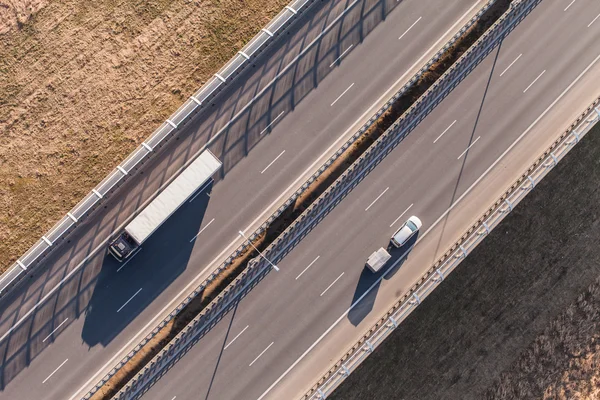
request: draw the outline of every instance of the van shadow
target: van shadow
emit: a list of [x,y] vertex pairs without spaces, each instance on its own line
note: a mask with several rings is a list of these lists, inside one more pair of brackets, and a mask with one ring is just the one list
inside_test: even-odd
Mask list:
[[193,201],[188,201],[167,220],[141,247],[140,251],[125,263],[119,263],[110,255],[106,256],[94,290],[85,312],[85,319],[81,337],[86,344],[91,347],[98,345],[106,346],[185,270],[196,240],[190,241],[199,232],[210,198],[211,184],[192,196]]
[[365,266],[358,280],[351,304],[351,309],[348,314],[348,319],[354,326],[358,326],[368,314],[372,311],[381,282],[392,278],[406,261],[418,238],[419,232],[416,233],[406,244],[399,248],[389,244],[387,250],[392,257],[381,271],[373,273]]

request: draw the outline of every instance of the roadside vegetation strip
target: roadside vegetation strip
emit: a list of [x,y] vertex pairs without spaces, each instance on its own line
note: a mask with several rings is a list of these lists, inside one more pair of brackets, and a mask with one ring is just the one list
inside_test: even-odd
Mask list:
[[[345,151],[338,153],[328,165],[317,173],[317,178],[312,180],[291,202],[286,203],[286,207],[266,227],[266,231],[262,231],[255,245],[262,252],[299,216],[356,160],[369,148],[371,144],[409,108],[460,56],[468,48],[508,9],[509,0],[500,0],[495,2],[490,1],[476,20],[471,21],[469,26],[460,36],[455,38],[426,70],[419,73],[419,79],[405,87],[394,97],[394,101],[387,104],[374,124],[371,120],[370,128],[361,131],[361,135],[352,141]],[[193,321],[220,292],[246,269],[249,260],[259,255],[254,251],[249,251],[246,243],[240,251],[244,254],[241,258],[234,257],[234,264],[224,266],[215,277],[222,285],[212,286],[211,282],[195,291],[203,295],[194,298],[176,315],[175,322],[164,327],[157,335],[164,338],[160,343],[165,343],[178,335],[189,322]],[[118,380],[115,375],[106,382],[110,387],[110,396],[126,384],[128,379],[124,379],[123,373]],[[145,364],[132,365],[128,363],[123,367],[128,371],[125,378],[130,378],[143,368]],[[161,351],[161,345],[148,350],[142,349],[150,357],[144,357],[145,362]]]
[[535,160],[493,204],[434,264],[385,314],[382,318],[365,333],[326,373],[305,395],[304,399],[318,400],[331,393],[370,355],[427,296],[465,259],[468,254],[488,236],[524,197],[528,195],[547,174],[600,120],[600,111],[597,107],[600,103],[600,98],[597,98],[539,157]]

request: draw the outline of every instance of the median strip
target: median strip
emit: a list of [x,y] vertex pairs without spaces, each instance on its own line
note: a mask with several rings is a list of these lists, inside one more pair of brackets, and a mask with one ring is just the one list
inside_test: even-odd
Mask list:
[[370,127],[303,191],[252,243],[258,250],[254,250],[249,246],[237,256],[229,266],[221,271],[219,275],[213,280],[168,323],[99,390],[90,398],[94,400],[110,399],[177,335],[238,276],[245,270],[250,260],[259,256],[258,251],[263,251],[339,177],[430,87],[445,73],[450,67],[508,8],[510,0],[498,0],[459,38],[448,49],[427,71],[420,76],[419,80],[401,95]]

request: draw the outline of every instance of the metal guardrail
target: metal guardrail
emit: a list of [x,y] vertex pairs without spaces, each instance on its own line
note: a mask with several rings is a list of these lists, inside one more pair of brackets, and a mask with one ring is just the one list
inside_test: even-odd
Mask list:
[[192,115],[201,110],[204,104],[218,93],[237,75],[250,63],[251,58],[262,52],[298,15],[306,10],[308,4],[313,4],[315,0],[294,0],[288,5],[274,18],[227,63],[181,106],[149,137],[137,148],[118,166],[110,173],[85,197],[14,263],[0,278],[0,296],[13,286],[25,275],[27,271],[34,267],[83,220],[88,216],[90,212],[112,193],[117,186],[122,183],[137,166],[151,156],[156,148],[161,147],[172,135],[175,131],[187,123]]
[[[174,318],[178,315],[181,310],[200,294],[203,293],[204,289],[216,279],[222,271],[229,267],[236,258],[250,247],[249,243],[259,237],[269,226],[279,216],[304,193],[309,186],[316,180],[360,137],[393,105],[396,100],[410,89],[422,76],[464,33],[478,21],[482,14],[486,12],[497,0],[488,0],[478,13],[469,20],[433,57],[399,90],[348,140],[315,172],[259,227],[248,236],[249,240],[242,244],[230,254],[223,264],[214,270],[210,275],[146,336],[121,360],[115,366],[109,373],[98,382],[93,390],[83,398],[88,399],[134,356],[142,347],[152,339]],[[262,275],[253,271],[252,277]],[[356,6],[360,2],[354,2],[352,7]],[[219,297],[212,302],[218,302],[221,297]]]
[[419,280],[374,326],[370,328],[352,348],[303,396],[303,400],[323,400],[330,394],[386,339],[407,317],[467,256],[516,206],[558,163],[600,119],[600,96],[577,119],[511,186],[494,204]]
[[[476,49],[470,48],[444,76],[444,82],[438,82],[404,114],[403,118],[384,134],[379,140],[312,205],[264,251],[271,261],[277,262],[295,246],[331,210],[411,131],[439,102],[487,56],[541,0],[524,0],[515,7],[489,32],[476,43]],[[119,392],[115,399],[132,399],[141,394],[192,347],[195,342],[214,325],[250,290],[270,271],[271,267],[265,263],[263,259],[259,259],[245,270],[215,299],[146,366]]]

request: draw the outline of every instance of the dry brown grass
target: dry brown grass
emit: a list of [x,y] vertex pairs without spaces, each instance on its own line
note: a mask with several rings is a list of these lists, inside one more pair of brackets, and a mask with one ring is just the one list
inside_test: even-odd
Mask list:
[[354,373],[340,386],[330,399],[474,399],[600,399],[600,246],[600,186],[600,125],[597,125],[582,141],[492,233]]
[[256,33],[256,27],[265,25],[287,2],[283,0],[167,0],[132,1],[104,0],[89,1],[75,0],[0,0],[0,266],[4,269],[12,263],[74,205],[207,79]]
[[569,306],[566,311],[550,324],[521,355],[511,368],[502,374],[498,382],[486,394],[486,398],[493,399],[531,398],[536,397],[550,400],[595,399],[600,398],[600,276],[585,292],[579,295],[575,303]]

